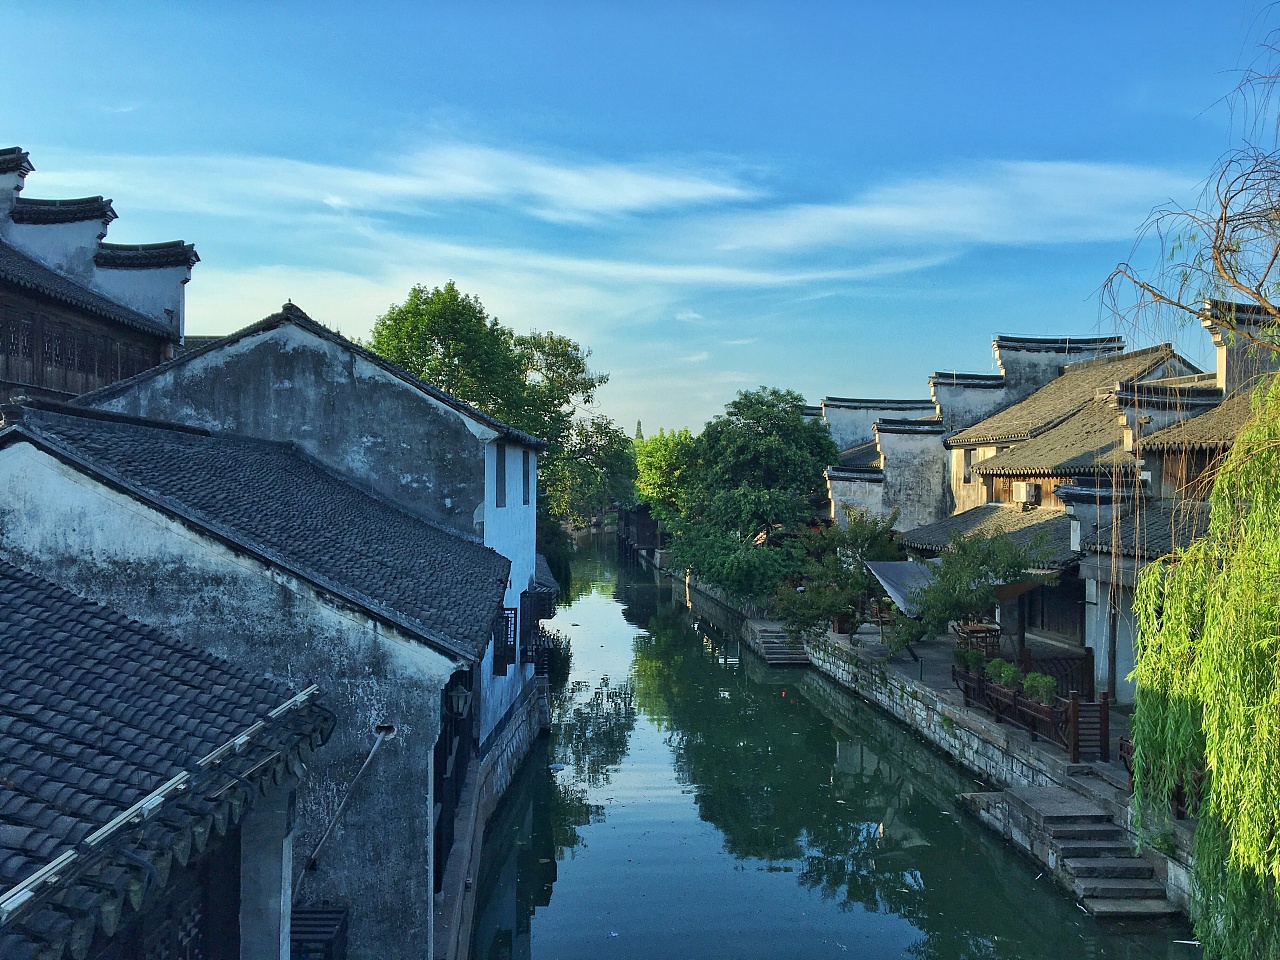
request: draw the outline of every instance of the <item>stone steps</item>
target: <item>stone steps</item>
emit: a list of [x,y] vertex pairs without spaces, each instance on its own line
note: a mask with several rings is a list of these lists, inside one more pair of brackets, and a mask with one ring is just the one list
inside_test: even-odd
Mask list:
[[1068,839],[1053,842],[1053,846],[1060,859],[1100,857],[1106,858],[1131,856],[1133,852],[1132,846],[1127,840],[1091,839]]
[[1077,878],[1113,878],[1150,879],[1154,872],[1152,866],[1146,861],[1138,857],[1130,856],[1095,856],[1089,857],[1064,858],[1062,862],[1065,870]]
[[1051,838],[1059,840],[1119,840],[1123,838],[1123,832],[1118,827],[1111,823],[1087,822],[1085,823],[1063,823],[1050,825],[1047,832]]
[[[1099,917],[1116,918],[1167,916],[1178,912],[1167,900],[1164,885],[1155,878],[1152,865],[1134,853],[1127,835],[1114,821],[1104,802],[1089,799],[1074,791],[1059,787],[1016,787],[1005,791],[1009,803],[1023,814],[1028,822],[1047,842],[1058,880],[1071,891],[1089,913]],[[1113,789],[1108,781],[1098,781],[1104,793]]]
[[1146,899],[1126,899],[1082,898],[1081,903],[1090,914],[1100,919],[1155,919],[1174,916],[1180,912],[1166,899],[1162,897]]
[[744,623],[743,636],[749,646],[771,666],[807,666],[810,662],[803,642],[792,639],[780,626],[768,621],[754,620],[749,619]]
[[1079,899],[1158,899],[1165,896],[1164,886],[1157,880],[1122,877],[1076,877],[1070,887]]

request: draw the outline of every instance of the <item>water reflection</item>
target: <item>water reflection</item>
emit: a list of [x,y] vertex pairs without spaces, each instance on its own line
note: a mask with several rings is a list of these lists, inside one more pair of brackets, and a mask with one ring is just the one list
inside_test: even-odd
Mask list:
[[[956,794],[984,788],[877,712],[839,690],[814,671],[771,671],[700,617],[699,627],[647,573],[622,572],[600,557],[575,581],[576,599],[557,620],[574,633],[574,669],[553,695],[554,735],[526,766],[488,831],[473,957],[665,956],[674,951],[693,957],[909,956],[931,958],[1189,957],[1171,941],[1186,931],[1099,926],[1019,858],[955,811]],[[564,890],[551,907],[552,885]]]

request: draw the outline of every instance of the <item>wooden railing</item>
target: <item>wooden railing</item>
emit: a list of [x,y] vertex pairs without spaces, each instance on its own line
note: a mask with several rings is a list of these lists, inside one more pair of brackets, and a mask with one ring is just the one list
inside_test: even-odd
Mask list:
[[1034,740],[1044,739],[1060,746],[1067,751],[1074,764],[1084,759],[1108,761],[1110,757],[1109,700],[1105,692],[1096,702],[1083,700],[1075,690],[1066,697],[1055,697],[1053,704],[1045,704],[1027,697],[1019,690],[994,683],[984,676],[953,666],[952,673],[953,681],[962,693],[966,707],[977,706],[992,713],[997,723],[1010,722],[1028,731]]
[[1019,665],[1024,673],[1037,672],[1054,677],[1058,684],[1058,695],[1064,698],[1069,697],[1071,691],[1078,691],[1082,698],[1092,701],[1095,694],[1093,649],[1083,647],[1078,655],[1051,657],[1036,657],[1027,652],[1020,658]]

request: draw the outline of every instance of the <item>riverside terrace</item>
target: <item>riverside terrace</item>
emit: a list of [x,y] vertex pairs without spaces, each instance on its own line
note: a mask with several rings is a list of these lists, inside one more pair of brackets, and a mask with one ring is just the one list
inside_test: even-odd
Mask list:
[[[864,696],[1000,790],[962,796],[965,805],[985,823],[1043,865],[1082,902],[1082,909],[1101,917],[1153,917],[1190,909],[1193,823],[1179,820],[1171,824],[1172,846],[1166,855],[1145,845],[1140,857],[1134,855],[1138,838],[1131,819],[1129,774],[1119,761],[1121,743],[1129,733],[1126,713],[1111,711],[1107,758],[1075,762],[1062,746],[1007,722],[967,700],[956,680],[953,637],[931,637],[902,652],[891,655],[875,626],[865,624],[853,638],[830,633],[826,639],[806,644],[811,664],[842,686]],[[1034,663],[1061,657],[1062,647],[1029,636],[1026,649]]]

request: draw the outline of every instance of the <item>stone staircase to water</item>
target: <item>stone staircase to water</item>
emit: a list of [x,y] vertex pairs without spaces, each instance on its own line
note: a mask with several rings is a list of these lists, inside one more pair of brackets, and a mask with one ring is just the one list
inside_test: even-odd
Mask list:
[[761,656],[769,666],[788,667],[809,665],[809,660],[803,642],[792,639],[780,623],[768,620],[748,619],[743,624],[742,635],[748,646]]
[[1071,791],[1059,787],[1021,788],[1005,790],[1011,819],[1017,823],[1033,850],[1043,843],[1050,866],[1088,912],[1100,918],[1153,918],[1174,915],[1179,911],[1167,900],[1164,885],[1155,877],[1152,865],[1136,854],[1126,836],[1107,811]]

